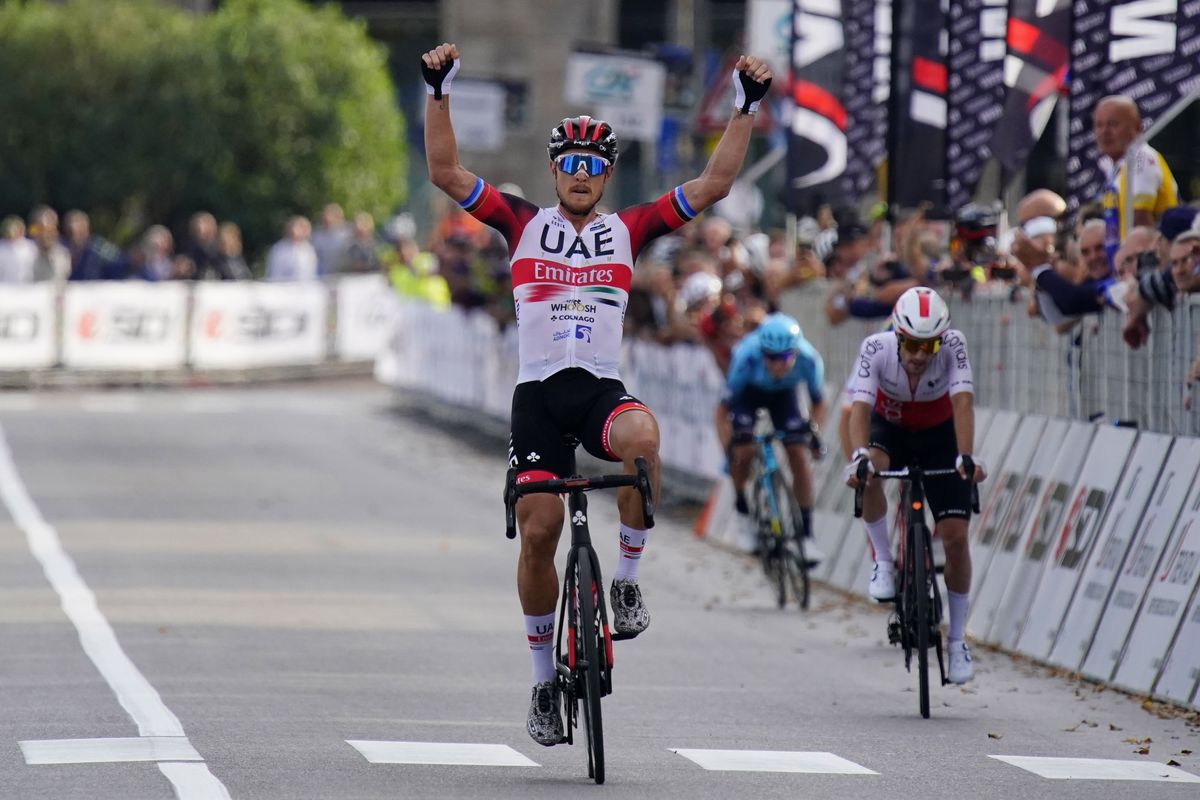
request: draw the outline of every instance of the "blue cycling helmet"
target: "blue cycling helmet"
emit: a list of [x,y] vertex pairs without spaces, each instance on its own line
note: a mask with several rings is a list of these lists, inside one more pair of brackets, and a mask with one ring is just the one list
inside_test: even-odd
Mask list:
[[761,347],[764,353],[773,354],[787,353],[798,349],[802,338],[801,329],[797,321],[791,317],[780,313],[775,313],[768,316],[759,327],[758,332]]

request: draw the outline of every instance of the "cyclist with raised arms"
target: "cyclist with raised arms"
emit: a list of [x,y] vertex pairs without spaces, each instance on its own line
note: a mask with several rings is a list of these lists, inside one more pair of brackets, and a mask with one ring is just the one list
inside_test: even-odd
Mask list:
[[[781,313],[774,313],[765,318],[758,328],[745,336],[734,348],[722,404],[728,412],[732,433],[729,473],[734,487],[739,548],[752,553],[758,545],[756,524],[750,516],[745,490],[755,452],[754,431],[758,409],[767,409],[776,431],[784,433],[783,441],[793,478],[793,489],[800,511],[801,534],[807,539],[811,537],[811,515],[814,502],[811,470],[804,450],[811,449],[815,456],[820,454],[821,444],[817,434],[825,415],[823,362],[820,355],[804,337],[797,320]],[[811,420],[805,418],[800,407],[797,391],[801,383],[806,387],[811,403]],[[810,563],[820,561],[815,546],[806,541],[805,553]]]
[[974,430],[973,381],[964,334],[950,327],[950,311],[940,296],[930,288],[918,287],[907,290],[896,302],[892,317],[892,330],[865,338],[851,381],[850,441],[854,449],[844,474],[847,485],[857,487],[858,464],[865,459],[869,468],[861,515],[876,559],[869,587],[870,596],[881,603],[895,598],[895,570],[888,530],[887,502],[881,481],[869,478],[876,470],[900,469],[915,460],[923,469],[956,469],[959,476],[932,476],[924,480],[928,504],[935,521],[934,533],[942,538],[946,557],[945,575],[949,614],[947,679],[956,684],[967,683],[974,673],[965,633],[971,578],[971,564],[967,534],[971,503],[970,481],[981,481],[987,476],[983,463],[973,458]]
[[[770,84],[771,72],[759,58],[740,56],[733,71],[734,109],[726,130],[701,175],[650,202],[607,215],[596,210],[619,157],[617,136],[608,123],[585,115],[564,119],[550,132],[548,169],[559,202],[545,209],[496,189],[460,164],[449,109],[452,80],[460,66],[458,46],[444,43],[422,55],[422,73],[427,86],[425,142],[430,181],[478,219],[501,232],[509,248],[518,331],[519,371],[513,398],[509,458],[520,483],[567,476],[572,454],[568,436],[596,457],[624,463],[625,473],[635,473],[634,458],[643,457],[650,467],[653,496],[659,497],[659,429],[649,410],[625,390],[618,373],[624,315],[635,260],[648,242],[685,224],[728,193],[745,157],[755,114]],[[554,557],[565,517],[561,498],[536,493],[519,499],[516,510],[521,542],[516,579],[533,663],[533,690],[526,728],[536,742],[549,746],[562,741],[563,729],[552,651],[558,585]],[[619,559],[611,589],[614,629],[634,635],[646,629],[650,619],[638,582],[637,568],[647,537],[637,490],[625,487],[618,494],[620,521]]]

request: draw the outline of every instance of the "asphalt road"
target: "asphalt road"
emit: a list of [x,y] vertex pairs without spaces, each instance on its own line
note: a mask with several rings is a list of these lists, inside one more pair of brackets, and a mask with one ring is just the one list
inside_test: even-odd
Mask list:
[[[936,688],[932,720],[919,719],[914,679],[885,640],[885,613],[831,591],[817,590],[812,611],[779,610],[754,563],[693,538],[684,516],[664,512],[640,568],[653,626],[637,640],[616,644],[615,693],[605,701],[608,783],[598,788],[586,779],[583,747],[540,748],[524,732],[530,670],[514,583],[517,546],[502,536],[503,449],[396,411],[390,392],[369,382],[263,388],[0,395],[0,426],[12,456],[0,473],[0,798],[72,800],[196,798],[545,798],[577,795],[635,798],[1087,798],[1195,798],[1199,794],[1200,720],[1149,713],[1137,699],[1085,685],[997,653],[977,651],[977,676],[971,686]],[[488,754],[528,760],[527,766],[372,763],[348,741],[493,745]],[[1119,760],[1167,780],[1050,779],[993,756]],[[808,772],[769,771],[786,756],[737,754],[746,771],[702,767],[713,755],[689,751],[780,751],[837,756],[793,756]],[[592,503],[592,533],[608,573],[617,555],[612,505],[598,496]],[[425,745],[438,761],[459,752]]]

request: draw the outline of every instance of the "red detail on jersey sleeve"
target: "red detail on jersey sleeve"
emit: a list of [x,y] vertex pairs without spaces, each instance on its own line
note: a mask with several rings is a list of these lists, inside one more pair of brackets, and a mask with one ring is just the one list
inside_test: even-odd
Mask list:
[[632,258],[635,262],[644,246],[654,239],[677,229],[689,221],[675,206],[672,199],[672,192],[668,192],[652,203],[640,204],[620,211],[617,215],[623,222],[629,231]]
[[533,204],[519,197],[501,193],[492,184],[485,183],[484,190],[480,198],[467,211],[475,218],[500,232],[506,240],[510,253],[515,252],[520,236],[528,222],[537,214],[538,208]]

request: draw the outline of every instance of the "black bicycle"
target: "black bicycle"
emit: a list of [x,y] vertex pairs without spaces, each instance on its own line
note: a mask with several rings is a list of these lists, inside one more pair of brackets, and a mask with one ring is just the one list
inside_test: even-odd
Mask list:
[[563,743],[574,744],[573,732],[579,721],[579,704],[583,706],[583,718],[587,741],[588,776],[601,785],[605,778],[601,699],[612,692],[613,641],[631,638],[637,634],[610,633],[599,560],[592,546],[588,527],[586,491],[635,486],[641,496],[645,527],[649,530],[654,524],[651,486],[646,461],[637,458],[635,475],[611,475],[589,478],[579,476],[517,484],[517,469],[508,470],[504,496],[506,511],[506,536],[511,539],[516,537],[515,504],[520,497],[534,493],[567,494],[571,534],[558,621],[555,655],[558,685],[565,710]]
[[[900,470],[882,470],[875,473],[876,478],[902,481],[900,507],[904,521],[900,528],[901,540],[898,546],[901,561],[895,602],[896,610],[888,621],[888,639],[891,644],[899,644],[903,650],[906,669],[912,672],[912,656],[915,650],[917,657],[920,713],[923,718],[930,718],[928,649],[935,648],[942,686],[947,684],[940,630],[943,606],[934,566],[931,530],[926,523],[924,477],[959,475],[956,469],[923,469],[914,465]],[[862,517],[863,493],[868,472],[865,460],[858,465],[854,510],[855,517]],[[975,514],[979,512],[977,485],[972,483],[972,507]]]
[[805,552],[805,538],[800,514],[794,493],[779,466],[773,443],[785,440],[786,431],[755,435],[756,457],[751,471],[749,504],[751,513],[756,521],[759,554],[765,574],[776,584],[778,607],[783,608],[787,604],[789,589],[801,609],[809,608],[810,592],[809,560]]

